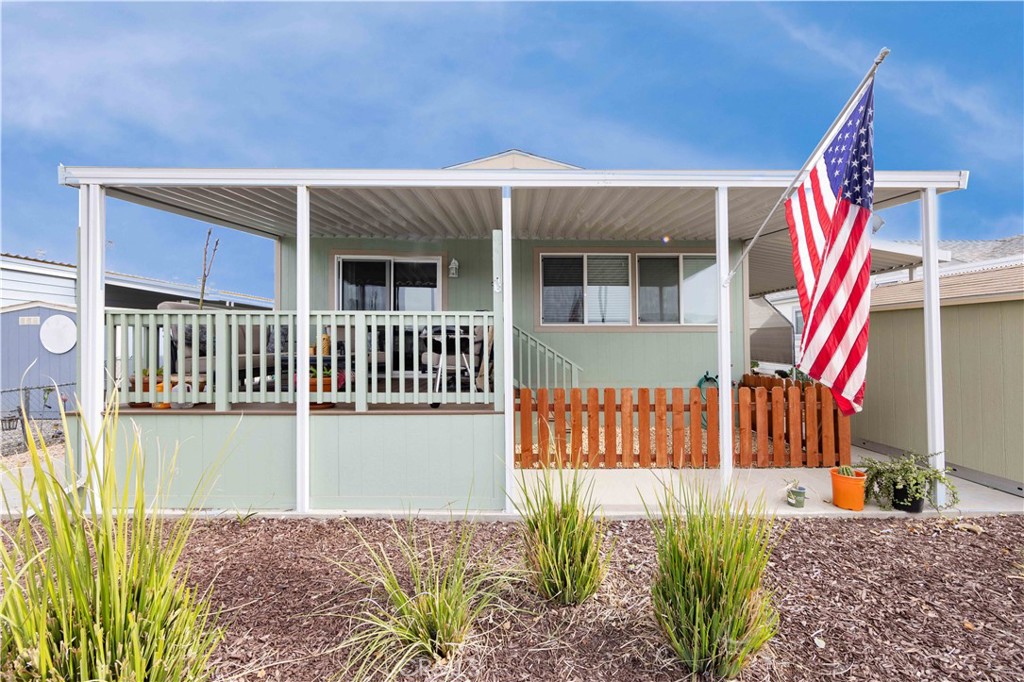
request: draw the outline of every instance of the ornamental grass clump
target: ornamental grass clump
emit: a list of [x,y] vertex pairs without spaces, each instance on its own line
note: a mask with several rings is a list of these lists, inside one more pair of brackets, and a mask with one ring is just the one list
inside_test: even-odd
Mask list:
[[446,542],[438,544],[427,534],[425,540],[420,538],[415,524],[411,519],[404,534],[395,521],[389,524],[389,535],[397,555],[397,561],[392,559],[383,543],[371,541],[353,527],[363,556],[369,559],[370,567],[354,562],[338,562],[339,566],[354,580],[371,589],[365,612],[355,616],[356,630],[341,646],[353,652],[340,677],[347,680],[379,679],[396,680],[410,663],[419,660],[431,665],[448,663],[457,656],[472,634],[475,623],[487,609],[502,602],[502,593],[510,578],[485,559],[474,559],[471,524],[464,521],[454,526]]
[[[194,521],[190,511],[170,526],[146,507],[144,457],[137,428],[126,440],[121,472],[115,471],[116,441],[118,437],[116,398],[112,398],[102,421],[103,447],[87,435],[90,445],[83,454],[81,479],[71,465],[68,485],[64,484],[40,432],[25,423],[33,478],[29,484],[17,476],[20,519],[12,531],[1,529],[0,550],[0,679],[9,682],[110,680],[138,682],[201,682],[210,678],[209,658],[222,636],[211,612],[209,597],[185,586],[185,574],[176,567]],[[65,454],[69,463],[75,461],[70,441]]]
[[520,516],[524,545],[524,557],[528,576],[542,597],[566,605],[579,605],[597,592],[606,574],[611,556],[610,548],[604,551],[606,525],[603,519],[598,517],[597,506],[592,497],[593,482],[585,482],[576,468],[568,472],[558,464],[541,469],[535,483],[528,483],[524,474],[519,483],[520,497],[514,504]]
[[693,675],[714,675],[728,679],[738,675],[750,659],[777,632],[778,616],[763,585],[763,578],[774,543],[772,536],[773,517],[767,516],[762,496],[751,506],[731,489],[714,494],[703,487],[681,485],[676,489],[666,488],[663,496],[658,497],[657,518],[648,510],[655,538],[657,564],[651,590],[655,618],[675,654]]

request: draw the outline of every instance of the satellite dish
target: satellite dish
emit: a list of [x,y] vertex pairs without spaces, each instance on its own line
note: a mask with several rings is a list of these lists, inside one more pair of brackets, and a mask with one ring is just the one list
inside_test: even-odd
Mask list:
[[59,355],[66,353],[75,347],[77,340],[77,328],[75,322],[66,315],[58,314],[50,317],[43,322],[39,330],[39,338],[43,346],[48,352]]

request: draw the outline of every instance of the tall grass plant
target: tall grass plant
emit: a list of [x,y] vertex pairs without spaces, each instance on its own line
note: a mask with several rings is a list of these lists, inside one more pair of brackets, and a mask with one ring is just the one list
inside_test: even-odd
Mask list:
[[[209,595],[186,586],[186,573],[177,567],[194,521],[190,510],[172,524],[146,506],[145,460],[139,431],[134,425],[126,437],[122,472],[115,469],[118,422],[116,394],[108,405],[101,424],[102,441],[86,433],[89,444],[82,456],[81,479],[76,469],[73,443],[65,445],[71,475],[67,484],[39,431],[25,419],[32,478],[28,484],[19,474],[16,508],[21,514],[13,529],[0,529],[0,678],[6,682],[114,680],[121,682],[201,682],[210,678],[209,658],[222,637],[211,610]],[[154,498],[161,499],[162,487],[158,485]]]
[[714,493],[702,484],[681,483],[667,487],[657,501],[656,514],[648,510],[655,538],[657,565],[651,588],[651,598],[656,620],[675,654],[694,676],[712,674],[724,678],[736,677],[749,661],[778,630],[778,616],[763,585],[763,579],[774,544],[772,529],[774,519],[767,514],[763,497],[750,504],[732,488]]

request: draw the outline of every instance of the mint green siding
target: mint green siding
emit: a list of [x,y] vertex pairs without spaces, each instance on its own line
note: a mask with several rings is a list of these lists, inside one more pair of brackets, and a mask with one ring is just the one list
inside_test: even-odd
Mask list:
[[[706,370],[717,374],[717,343],[715,329],[657,331],[603,331],[598,328],[569,332],[547,332],[535,326],[535,249],[606,247],[629,249],[657,246],[649,242],[569,241],[517,241],[513,242],[514,324],[549,345],[582,367],[581,383],[585,386],[618,387],[660,387],[693,386]],[[460,278],[449,280],[443,267],[448,310],[490,309],[492,305],[492,261],[490,240],[443,240],[431,242],[399,240],[313,239],[311,245],[311,293],[313,310],[331,308],[331,291],[335,285],[332,272],[335,252],[443,255],[445,265],[453,256],[460,262]],[[746,284],[742,268],[737,274],[732,284],[732,340],[733,378],[738,379],[746,369],[744,310]],[[294,305],[294,241],[282,243],[282,306],[286,309]],[[714,243],[704,242],[672,243],[671,251],[692,249],[713,252]],[[743,246],[735,241],[731,249],[731,259],[735,263]]]
[[435,413],[415,415],[384,415],[371,413],[355,415],[311,415],[311,502],[314,510],[407,509],[450,509],[456,513],[469,509],[502,509],[504,502],[504,462],[502,436],[502,415]]
[[[315,310],[332,309],[332,292],[335,286],[334,273],[334,255],[339,252],[357,255],[368,252],[398,255],[425,255],[442,257],[442,275],[448,309],[466,311],[492,309],[492,267],[491,240],[456,239],[433,241],[333,238],[316,238],[311,240],[310,280],[311,284],[311,308]],[[281,285],[283,309],[295,309],[295,239],[283,239],[281,245]],[[447,278],[447,264],[453,256],[460,263],[459,279]]]
[[[535,324],[536,288],[535,257],[536,249],[577,248],[584,251],[589,247],[650,248],[651,242],[602,242],[577,240],[569,242],[541,241],[513,242],[514,324],[539,339],[582,367],[581,385],[585,387],[693,387],[706,370],[717,375],[717,336],[714,328],[698,331],[689,330],[653,331],[634,329],[626,331],[605,331],[594,327],[568,332],[548,332]],[[733,378],[739,379],[745,370],[744,355],[745,336],[743,320],[745,285],[741,268],[732,283],[732,344]],[[692,249],[714,249],[711,242],[672,243],[672,251]],[[733,242],[731,257],[735,263],[741,250],[740,242]]]
[[140,429],[146,465],[147,491],[151,494],[156,491],[162,472],[169,472],[165,507],[185,508],[204,475],[213,472],[215,479],[201,506],[210,509],[241,510],[287,510],[295,507],[295,416],[286,414],[205,414],[168,411],[156,414],[134,414],[120,417],[117,454],[121,471],[133,423]]
[[[1021,406],[1024,402],[1024,301],[1009,301],[964,305],[945,305],[941,307],[944,421],[947,462],[1018,482],[1024,481],[1024,421],[1021,417]],[[851,420],[854,439],[862,439],[916,453],[927,453],[923,310],[873,311],[864,410]]]

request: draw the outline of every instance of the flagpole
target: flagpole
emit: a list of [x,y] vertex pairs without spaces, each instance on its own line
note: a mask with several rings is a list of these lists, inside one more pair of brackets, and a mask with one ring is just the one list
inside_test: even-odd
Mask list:
[[721,283],[722,287],[727,287],[779,206],[785,202],[791,193],[810,169],[811,163],[815,161],[822,149],[835,134],[867,85],[874,76],[880,65],[891,52],[888,48],[883,47],[874,61],[872,66],[866,74],[844,107],[828,129],[825,135],[816,146],[797,174],[779,198],[741,254],[739,260]]

